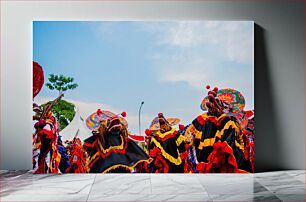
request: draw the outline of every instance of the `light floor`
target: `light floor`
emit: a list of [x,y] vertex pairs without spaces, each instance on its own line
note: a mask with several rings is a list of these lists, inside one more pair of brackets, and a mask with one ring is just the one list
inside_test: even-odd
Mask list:
[[52,175],[35,175],[26,171],[0,171],[1,180],[0,187],[0,201],[96,201],[293,201],[291,202],[305,201],[305,170],[292,170],[290,171],[283,171],[249,174],[74,174]]

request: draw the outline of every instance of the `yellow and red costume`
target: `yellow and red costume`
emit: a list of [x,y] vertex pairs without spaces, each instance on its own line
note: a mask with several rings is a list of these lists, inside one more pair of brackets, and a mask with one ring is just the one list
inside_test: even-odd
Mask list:
[[152,159],[153,157],[153,162],[149,166],[149,172],[158,173],[186,173],[190,172],[191,168],[189,167],[188,160],[188,153],[185,147],[185,137],[181,134],[177,132],[175,128],[172,128],[165,118],[164,118],[162,113],[159,113],[158,116],[159,118],[160,130],[155,133],[155,135],[150,138],[149,149],[149,154]]
[[250,164],[244,157],[244,144],[242,129],[235,117],[225,115],[224,110],[230,110],[230,105],[224,102],[216,97],[217,87],[213,90],[208,92],[209,103],[206,103],[209,111],[200,115],[194,120],[187,130],[194,135],[194,146],[196,151],[196,155],[198,163],[196,169],[201,173],[240,173],[251,172]]
[[188,130],[190,130],[195,135],[194,140],[194,145],[196,149],[196,154],[198,162],[197,169],[198,170],[205,173],[210,172],[218,172],[227,173],[244,172],[240,169],[244,169],[248,170],[248,165],[244,165],[246,164],[244,156],[244,145],[242,131],[239,125],[233,118],[223,114],[218,117],[214,116],[210,116],[205,112],[194,120]]

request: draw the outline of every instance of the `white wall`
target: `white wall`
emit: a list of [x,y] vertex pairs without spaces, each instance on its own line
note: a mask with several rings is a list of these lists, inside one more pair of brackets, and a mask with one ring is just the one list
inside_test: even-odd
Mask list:
[[28,1],[1,1],[1,143],[0,147],[1,155],[0,169],[31,169],[31,140],[32,122],[31,118],[32,94],[32,20],[39,20],[167,20],[252,20],[257,24],[255,36],[255,61],[255,73],[256,137],[256,170],[295,169],[305,169],[305,39],[305,28],[304,5],[303,1],[244,1],[229,0],[227,1],[195,1],[191,2],[175,1],[129,1],[90,1],[61,2],[51,1],[40,2]]

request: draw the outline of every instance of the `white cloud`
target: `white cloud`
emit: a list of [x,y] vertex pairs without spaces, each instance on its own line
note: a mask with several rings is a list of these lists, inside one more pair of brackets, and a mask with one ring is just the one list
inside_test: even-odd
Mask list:
[[118,26],[120,23],[120,21],[103,21],[101,22],[98,21],[94,22],[83,22],[88,25],[97,40],[100,41],[111,41],[114,39],[113,36],[114,33],[119,32],[120,28],[120,26]]
[[165,61],[161,61],[158,65],[157,71],[160,72],[159,80],[163,81],[167,81],[171,82],[184,81],[190,85],[197,88],[203,88],[203,81],[209,81],[210,75],[214,75],[216,73],[216,69],[213,68],[213,64],[209,61],[187,52],[183,52],[176,55],[175,57],[169,58]]
[[225,22],[215,21],[180,21],[167,23],[166,27],[163,23],[159,28],[157,23],[143,23],[139,25],[142,27],[141,31],[145,31],[153,33],[158,36],[154,46],[163,47],[167,51],[159,52],[151,52],[149,58],[155,62],[155,70],[158,79],[163,82],[185,82],[189,85],[198,89],[203,89],[206,84],[221,87],[231,87],[241,91],[247,100],[247,108],[253,108],[254,102],[254,32],[252,22],[232,21]]
[[[72,103],[76,105],[76,106],[79,110],[80,116],[84,119],[85,119],[94,112],[98,109],[101,108],[99,109],[110,111],[116,114],[118,114],[122,112],[122,110],[110,105],[102,103],[92,102],[87,102],[76,100],[67,99],[67,101]],[[129,126],[129,130],[134,134],[139,134],[139,121],[138,114],[130,113],[128,110],[126,119],[128,123]],[[144,130],[148,127],[154,117],[153,118],[150,116],[146,114],[142,113],[141,116],[141,126],[142,134],[144,134]],[[43,97],[39,96],[35,98],[34,102],[40,105],[54,99],[55,98],[47,97]]]
[[171,23],[169,26],[161,26],[161,28],[153,30],[158,26],[152,23],[151,29],[147,27],[151,25],[149,24],[143,29],[146,31],[155,32],[159,34],[161,39],[159,43],[185,49],[196,48],[213,45],[219,52],[222,55],[227,59],[231,61],[243,64],[252,64],[254,52],[253,29],[251,29],[250,22],[246,22],[238,21],[234,22],[212,21],[180,21]]
[[239,90],[244,96],[246,100],[246,109],[254,109],[254,72],[252,68],[246,69],[239,71],[233,68],[221,68],[217,62],[204,59],[200,59],[194,56],[189,59],[185,60],[184,58],[178,56],[175,60],[175,58],[170,59],[166,62],[162,62],[158,64],[157,72],[158,78],[161,82],[186,82],[190,86],[196,89],[205,96],[205,86],[208,84],[212,86],[212,87],[216,86],[220,88],[225,88],[230,87]]

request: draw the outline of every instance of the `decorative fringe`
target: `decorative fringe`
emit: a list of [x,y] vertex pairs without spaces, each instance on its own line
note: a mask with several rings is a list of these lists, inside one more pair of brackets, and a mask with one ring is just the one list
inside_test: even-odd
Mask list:
[[213,173],[217,172],[226,173],[248,173],[242,169],[238,169],[238,167],[235,156],[233,155],[233,151],[231,147],[226,143],[228,142],[221,142],[219,141],[213,145],[214,149],[208,157],[208,163],[202,162],[198,163],[196,169],[201,173]]

